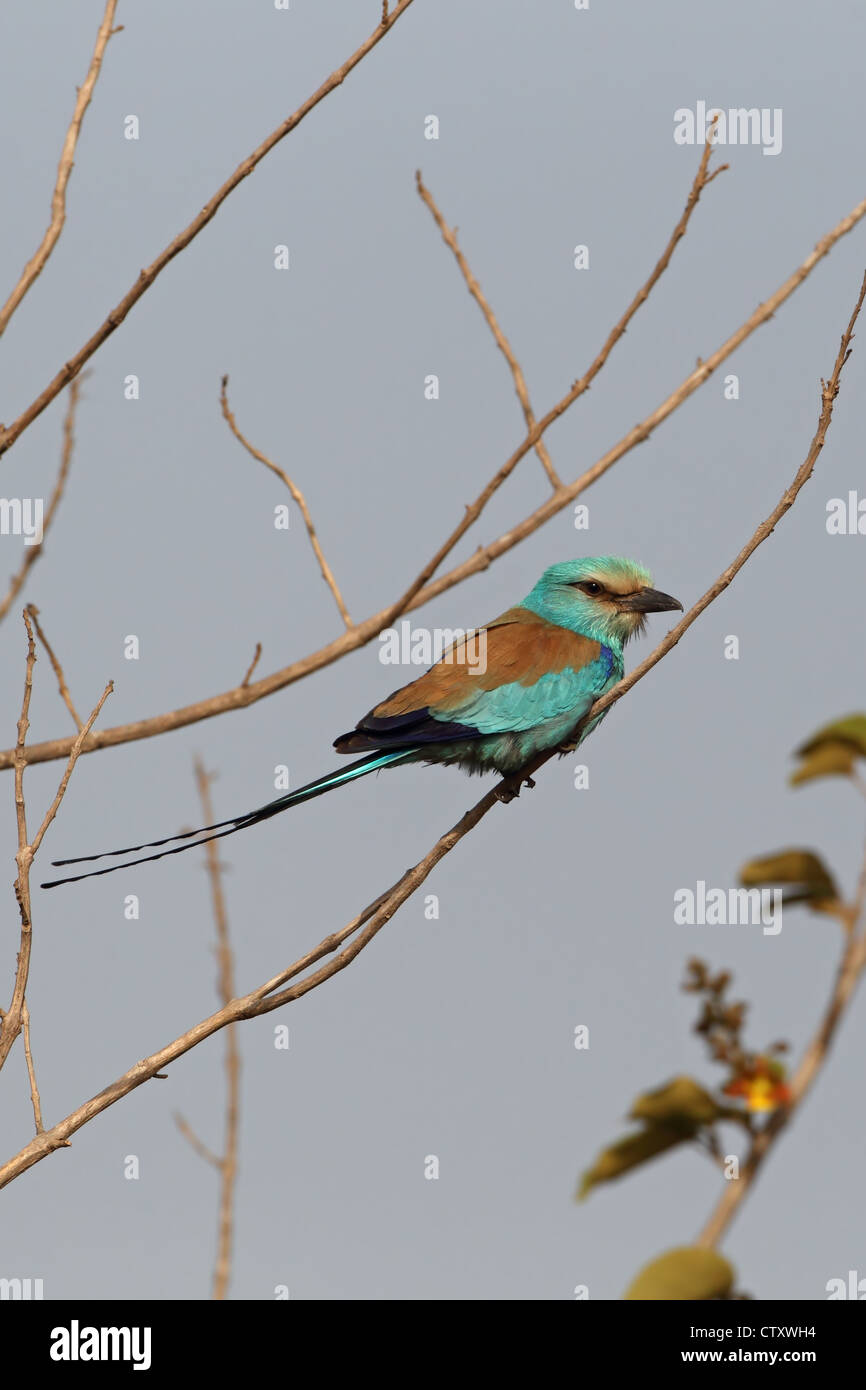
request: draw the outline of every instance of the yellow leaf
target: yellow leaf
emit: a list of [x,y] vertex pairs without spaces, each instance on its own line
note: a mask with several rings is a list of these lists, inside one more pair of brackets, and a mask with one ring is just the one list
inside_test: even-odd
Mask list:
[[827,744],[841,742],[849,745],[858,756],[866,757],[866,714],[858,713],[843,718],[821,728],[796,750],[797,756],[803,757],[808,755]]
[[721,1108],[714,1098],[698,1083],[688,1076],[678,1076],[660,1088],[637,1097],[630,1111],[631,1118],[671,1125],[675,1127],[682,1125],[692,1128],[711,1123],[719,1117]]
[[811,851],[800,849],[789,849],[772,855],[750,861],[740,870],[740,882],[747,887],[757,887],[782,884],[791,886],[797,890],[796,894],[786,895],[786,901],[836,901],[837,891],[832,877],[821,859]]
[[583,1172],[576,1200],[583,1200],[594,1186],[602,1182],[611,1181],[693,1136],[693,1131],[652,1124],[637,1132],[622,1139],[601,1152],[590,1169]]
[[857,754],[853,746],[846,742],[829,740],[804,756],[803,761],[790,775],[789,782],[794,786],[825,776],[851,776],[854,770]]
[[625,1300],[705,1300],[723,1298],[729,1294],[734,1284],[735,1272],[730,1263],[714,1250],[697,1247],[679,1247],[666,1252],[644,1267],[635,1278],[624,1295]]

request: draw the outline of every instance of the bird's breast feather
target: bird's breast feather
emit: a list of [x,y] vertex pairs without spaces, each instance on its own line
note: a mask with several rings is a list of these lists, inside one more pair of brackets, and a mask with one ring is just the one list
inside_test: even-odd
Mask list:
[[395,731],[425,710],[435,720],[474,728],[482,734],[530,727],[575,709],[579,713],[603,692],[615,669],[614,653],[596,640],[550,623],[523,608],[509,610],[480,633],[458,641],[428,672],[387,698],[372,710],[359,727]]

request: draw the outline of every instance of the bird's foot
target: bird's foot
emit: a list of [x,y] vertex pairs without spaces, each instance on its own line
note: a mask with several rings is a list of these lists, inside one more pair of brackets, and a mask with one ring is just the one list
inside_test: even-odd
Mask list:
[[511,777],[504,779],[502,784],[496,790],[497,797],[503,804],[507,804],[519,796],[522,785],[532,789],[536,785],[532,776],[516,774]]

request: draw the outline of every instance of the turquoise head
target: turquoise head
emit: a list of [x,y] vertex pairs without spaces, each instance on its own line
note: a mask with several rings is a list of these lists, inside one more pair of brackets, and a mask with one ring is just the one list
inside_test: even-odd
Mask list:
[[643,631],[648,613],[682,609],[682,604],[671,596],[653,588],[651,574],[634,560],[614,556],[600,556],[567,561],[553,566],[546,570],[521,605],[549,621],[620,650],[626,642]]

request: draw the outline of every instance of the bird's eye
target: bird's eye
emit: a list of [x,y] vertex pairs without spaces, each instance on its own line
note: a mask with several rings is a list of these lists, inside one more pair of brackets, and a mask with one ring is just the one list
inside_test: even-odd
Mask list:
[[575,586],[589,596],[597,596],[603,592],[603,587],[599,582],[592,580],[578,582]]

